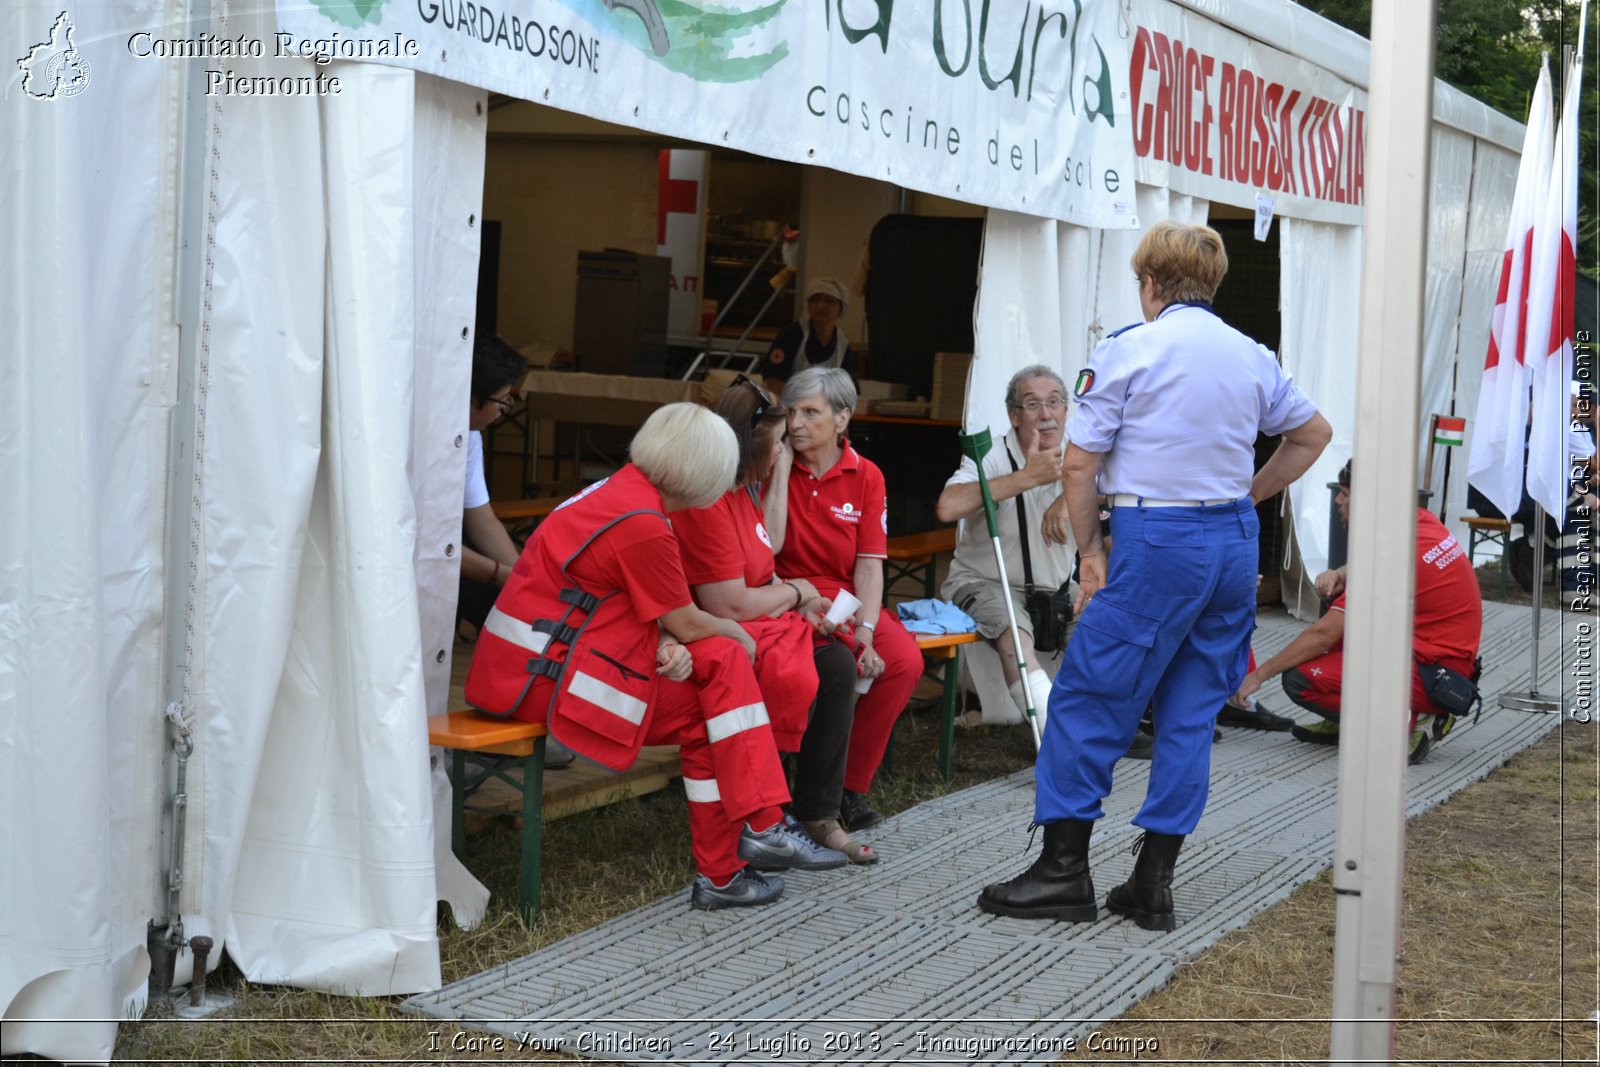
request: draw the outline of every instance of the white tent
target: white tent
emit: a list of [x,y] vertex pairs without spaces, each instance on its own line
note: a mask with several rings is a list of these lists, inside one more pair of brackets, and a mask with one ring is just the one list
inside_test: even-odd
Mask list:
[[[1156,149],[1141,147],[1136,169],[1140,226],[1165,218],[1205,222],[1210,202],[1256,212],[1260,193],[1270,196],[1280,234],[1282,361],[1335,427],[1335,438],[1314,468],[1291,490],[1293,543],[1283,561],[1284,602],[1304,618],[1315,614],[1317,602],[1309,580],[1327,565],[1330,497],[1324,486],[1350,454],[1356,418],[1355,381],[1361,252],[1360,207],[1347,187],[1328,186],[1317,196],[1303,174],[1318,158],[1345,174],[1353,142],[1321,139],[1341,117],[1365,111],[1367,44],[1362,38],[1282,0],[1239,0],[1226,4],[1145,0],[1132,8],[1130,33],[1137,44],[1130,66],[1143,77],[1143,99],[1162,103],[1167,61],[1148,58],[1157,50],[1200,65],[1189,111],[1202,126],[1181,161],[1155,159]],[[1005,211],[989,212],[977,320],[978,358],[971,378],[966,421],[975,431],[1003,412],[1002,391],[1010,372],[1032,363],[1058,364],[1070,383],[1102,336],[1140,318],[1128,263],[1139,232],[1091,229]],[[1421,413],[1471,413],[1475,406],[1520,144],[1521,125],[1439,82],[1436,86]],[[1224,176],[1226,105],[1231,77],[1236,110],[1247,70],[1262,84],[1277,86],[1292,121],[1281,122],[1300,182],[1295,193]],[[1458,465],[1444,494],[1444,465],[1435,462],[1433,510],[1445,503],[1452,521],[1465,511],[1465,470]],[[1134,137],[1142,147],[1144,129],[1135,121]]]
[[[727,4],[746,20],[719,45],[717,78],[690,78],[631,12],[573,0],[544,21],[462,24],[463,4],[318,4],[262,11],[241,4],[98,0],[73,8],[27,0],[6,9],[3,42],[16,62],[3,101],[9,271],[0,292],[6,433],[0,435],[1,530],[0,777],[8,786],[0,831],[0,990],[4,1052],[87,1060],[109,1056],[117,1020],[143,1006],[149,924],[181,917],[184,935],[211,934],[252,979],[368,996],[432,989],[439,983],[434,901],[445,898],[470,923],[485,900],[437,835],[423,719],[446,701],[488,88],[679,137],[839,168],[990,206],[972,411],[1011,360],[1053,357],[1072,372],[1097,334],[1133,317],[1120,283],[1135,224],[1161,212],[1204,215],[1206,201],[1251,204],[1251,197],[1133,157],[1127,79],[1138,27],[1286,56],[1360,103],[1362,43],[1285,3],[1236,0],[1225,19],[1159,0],[1030,13],[1013,3],[941,44],[907,6],[868,24],[869,5]],[[1481,352],[1493,262],[1515,166],[1516,125],[1441,89],[1429,321],[1442,369]],[[1352,333],[1339,309],[1355,293],[1356,219],[1283,200],[1285,360],[1332,417],[1348,446]],[[175,771],[167,709],[188,728],[181,885],[163,884],[173,843],[163,837]],[[279,31],[336,56],[389,40],[401,54],[317,62],[280,56]],[[1295,504],[1301,546],[1309,560],[1324,526],[1313,499]],[[1443,410],[1449,374],[1433,371],[1424,409]],[[257,42],[261,56],[220,54],[228,41]],[[1476,375],[1463,375],[1456,410],[1470,410]]]

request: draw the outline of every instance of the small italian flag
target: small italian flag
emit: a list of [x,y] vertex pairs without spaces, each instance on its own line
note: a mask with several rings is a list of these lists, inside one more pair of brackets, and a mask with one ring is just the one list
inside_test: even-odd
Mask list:
[[1466,422],[1465,418],[1458,418],[1443,416],[1438,416],[1433,439],[1436,444],[1449,447],[1462,445],[1464,441],[1464,435]]

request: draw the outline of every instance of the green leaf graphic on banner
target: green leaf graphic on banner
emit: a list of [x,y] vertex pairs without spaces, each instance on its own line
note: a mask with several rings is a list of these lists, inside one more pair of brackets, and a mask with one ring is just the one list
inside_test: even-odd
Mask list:
[[359,29],[366,25],[378,25],[382,19],[382,9],[389,0],[312,0],[312,4],[326,17],[335,23],[355,29]]
[[[597,12],[594,0],[563,0],[566,6],[612,28],[624,41],[660,62],[664,67],[702,82],[731,83],[758,79],[790,54],[787,40],[772,40],[763,32],[780,12],[788,0],[775,0],[743,11],[731,6],[682,0],[602,0],[605,10]],[[658,16],[655,42],[651,35],[651,15]],[[664,29],[665,49],[658,47]]]

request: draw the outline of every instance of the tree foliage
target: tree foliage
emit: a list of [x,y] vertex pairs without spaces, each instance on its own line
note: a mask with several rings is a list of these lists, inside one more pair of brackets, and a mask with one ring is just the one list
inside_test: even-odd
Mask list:
[[[1570,0],[1440,0],[1437,7],[1435,70],[1439,78],[1520,122],[1525,121],[1542,54],[1548,50],[1556,106],[1552,122],[1558,122],[1565,86],[1561,84],[1564,67],[1563,46],[1577,46],[1581,3]],[[1578,267],[1592,274],[1597,271],[1597,248],[1596,107],[1600,105],[1600,79],[1596,73],[1596,19],[1591,17],[1588,28],[1580,120]],[[1365,37],[1369,35],[1372,0],[1297,0],[1301,5]]]

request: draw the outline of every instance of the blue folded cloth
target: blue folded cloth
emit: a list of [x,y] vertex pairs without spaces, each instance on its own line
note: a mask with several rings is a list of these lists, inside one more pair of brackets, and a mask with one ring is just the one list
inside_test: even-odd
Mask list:
[[935,599],[921,599],[899,603],[898,608],[899,616],[906,630],[913,633],[928,634],[970,633],[978,630],[974,620],[950,603]]

